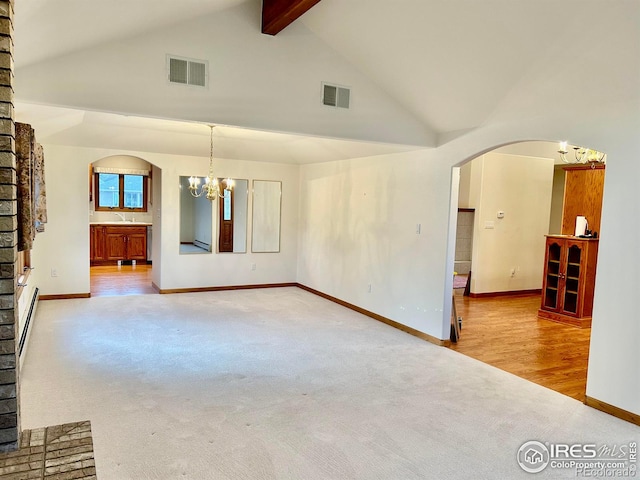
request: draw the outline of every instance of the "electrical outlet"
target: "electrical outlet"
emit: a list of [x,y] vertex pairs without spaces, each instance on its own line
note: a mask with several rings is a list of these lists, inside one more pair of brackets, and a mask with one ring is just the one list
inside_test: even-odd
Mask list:
[[51,271],[51,277],[57,277],[58,275],[57,269],[56,268],[52,268]]
[[371,293],[372,289],[372,288],[371,284],[368,284],[368,290],[367,288],[368,293]]
[[512,268],[511,269],[511,277],[514,277],[516,273],[516,268],[514,267]]
[[256,270],[257,266],[254,262],[251,266],[251,270],[254,271]]

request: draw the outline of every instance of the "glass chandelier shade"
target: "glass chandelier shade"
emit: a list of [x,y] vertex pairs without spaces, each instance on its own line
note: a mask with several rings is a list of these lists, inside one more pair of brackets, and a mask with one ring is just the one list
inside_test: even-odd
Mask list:
[[599,163],[604,165],[606,162],[606,154],[603,153],[596,150],[580,147],[573,147],[574,151],[574,158],[567,157],[568,151],[568,145],[566,141],[561,141],[558,152],[563,162],[570,164],[590,164],[594,166]]

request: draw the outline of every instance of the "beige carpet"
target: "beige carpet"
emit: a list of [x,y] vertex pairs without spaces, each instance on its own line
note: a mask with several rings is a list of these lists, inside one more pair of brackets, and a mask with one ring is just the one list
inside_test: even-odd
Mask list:
[[172,295],[127,296],[40,302],[22,373],[22,428],[34,428],[83,420],[91,420],[97,473],[99,480],[154,479],[466,479],[575,478],[575,471],[549,469],[535,475],[524,473],[515,461],[518,448],[528,440],[619,444],[640,440],[640,428],[590,408],[574,400],[453,352],[420,340],[294,287],[287,288]]

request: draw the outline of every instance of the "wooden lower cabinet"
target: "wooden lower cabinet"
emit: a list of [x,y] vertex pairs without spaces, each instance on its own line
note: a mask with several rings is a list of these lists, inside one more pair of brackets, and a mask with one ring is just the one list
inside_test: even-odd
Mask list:
[[131,260],[146,261],[147,255],[147,231],[146,227],[133,227],[137,229],[135,232],[129,232],[127,239],[127,259]]
[[538,316],[552,320],[581,327],[589,327],[591,323],[598,247],[598,239],[586,239],[570,236],[555,236],[547,235],[541,306]]
[[134,260],[142,262],[146,262],[147,254],[147,230],[146,226],[122,226],[100,225],[90,225],[91,255],[91,265],[106,264],[113,264],[120,260]]
[[105,227],[92,225],[90,228],[90,258],[91,262],[100,261],[106,260],[105,245]]

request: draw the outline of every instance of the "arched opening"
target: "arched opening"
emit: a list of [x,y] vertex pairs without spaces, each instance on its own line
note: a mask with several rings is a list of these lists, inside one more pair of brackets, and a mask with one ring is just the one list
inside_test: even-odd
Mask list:
[[[459,208],[456,248],[450,259],[463,275],[454,282],[454,299],[457,315],[462,318],[462,333],[457,343],[452,343],[452,349],[582,401],[585,397],[593,299],[604,172],[604,163],[566,163],[562,160],[557,143],[538,141],[512,144],[483,153],[460,166],[458,195],[452,195],[452,212]],[[576,219],[584,215],[587,219],[588,227]],[[469,261],[470,279],[463,269]],[[572,152],[564,157],[570,162],[574,161]]]
[[160,206],[160,183],[161,169],[142,158],[129,155],[112,155],[90,163],[88,181],[89,185],[90,281],[90,291],[92,296],[108,296],[158,293],[154,287],[153,263],[159,269],[160,255],[153,252],[158,252],[159,241],[154,242],[153,215],[154,210],[158,211]]

